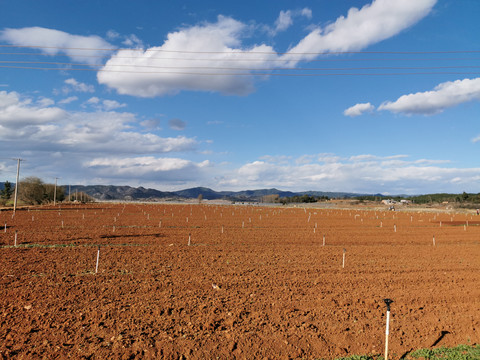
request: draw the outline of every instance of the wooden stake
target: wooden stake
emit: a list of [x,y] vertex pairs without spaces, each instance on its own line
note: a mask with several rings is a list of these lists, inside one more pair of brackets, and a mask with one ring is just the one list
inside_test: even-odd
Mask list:
[[385,350],[385,354],[384,359],[387,360],[388,360],[388,345],[389,331],[390,313],[390,305],[393,301],[389,299],[384,299],[384,303],[385,302],[387,306],[386,323],[386,331]]
[[96,267],[95,274],[97,274],[98,270],[99,263],[100,247],[99,245],[97,251]]

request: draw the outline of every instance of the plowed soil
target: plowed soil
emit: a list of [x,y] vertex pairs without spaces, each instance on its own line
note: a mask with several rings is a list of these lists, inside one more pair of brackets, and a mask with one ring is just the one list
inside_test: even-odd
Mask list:
[[[367,211],[246,206],[147,204],[92,204],[22,209],[12,218],[12,210],[0,212],[0,357],[24,359],[104,359],[108,358],[177,359],[288,359],[292,358],[327,359],[354,354],[382,354],[384,349],[386,309],[383,299],[392,298],[389,342],[391,359],[399,359],[415,348],[480,343],[480,217],[472,214]],[[95,274],[98,253],[98,270]]]

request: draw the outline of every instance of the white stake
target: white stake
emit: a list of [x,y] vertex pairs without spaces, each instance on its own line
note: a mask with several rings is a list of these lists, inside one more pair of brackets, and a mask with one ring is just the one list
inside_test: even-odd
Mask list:
[[346,249],[343,249],[343,255],[342,268],[344,268],[345,263],[345,259]]
[[325,235],[323,235],[323,246],[325,246]]
[[4,231],[6,234],[7,228],[7,224],[5,221],[4,227]]
[[15,230],[15,235],[14,246],[17,247],[17,230]]
[[159,223],[159,227],[163,226],[162,225],[162,221],[160,219]]
[[191,244],[191,234],[189,234],[188,242],[188,246],[192,245]]
[[397,231],[396,226],[396,224],[394,224],[394,232],[396,232]]
[[387,305],[386,324],[386,330],[385,349],[385,355],[384,359],[387,360],[388,360],[388,345],[389,331],[390,313],[390,304],[394,301],[390,299],[384,299],[385,304]]
[[99,260],[100,250],[100,246],[98,246],[97,255],[96,263],[96,267],[95,274],[97,274],[98,270]]
[[433,246],[437,245],[435,243],[435,236],[433,236]]
[[221,231],[222,235],[224,232],[224,227],[222,226]]

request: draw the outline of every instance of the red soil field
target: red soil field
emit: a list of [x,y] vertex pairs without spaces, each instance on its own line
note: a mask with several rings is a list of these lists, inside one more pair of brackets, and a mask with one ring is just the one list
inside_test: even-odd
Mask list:
[[[0,358],[37,359],[163,358],[168,359],[288,359],[292,358],[327,359],[355,354],[384,354],[386,307],[382,299],[391,298],[390,358],[399,359],[413,349],[480,343],[480,217],[467,213],[395,212],[280,207],[154,204],[96,204],[88,205],[64,205],[19,210],[13,219],[11,210],[0,213]],[[100,244],[98,271],[95,275],[97,252]],[[342,256],[345,248],[345,265],[342,269]]]

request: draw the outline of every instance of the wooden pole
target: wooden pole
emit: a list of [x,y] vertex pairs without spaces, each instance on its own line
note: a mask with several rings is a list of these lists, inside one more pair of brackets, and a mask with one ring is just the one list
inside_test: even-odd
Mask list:
[[385,350],[385,354],[384,359],[387,360],[388,360],[388,348],[389,332],[390,312],[390,304],[394,301],[390,299],[384,299],[384,301],[387,307],[386,322],[386,331]]

